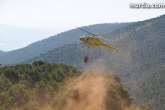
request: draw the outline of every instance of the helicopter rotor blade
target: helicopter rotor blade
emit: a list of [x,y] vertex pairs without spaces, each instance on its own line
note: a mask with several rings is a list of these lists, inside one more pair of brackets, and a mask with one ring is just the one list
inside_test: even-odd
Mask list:
[[94,36],[96,36],[101,39],[107,40],[108,41],[112,41],[108,39],[103,37],[102,35],[97,35],[88,31],[85,30],[79,27],[76,27],[79,29],[85,32]]
[[79,29],[85,32],[94,36],[98,36],[96,34],[89,32],[79,27],[76,27]]

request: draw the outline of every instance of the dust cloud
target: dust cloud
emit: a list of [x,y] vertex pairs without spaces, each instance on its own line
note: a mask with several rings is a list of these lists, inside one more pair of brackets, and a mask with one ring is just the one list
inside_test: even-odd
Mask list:
[[[80,75],[69,78],[65,81],[64,85],[62,85],[59,91],[55,96],[51,102],[47,105],[43,107],[39,107],[33,110],[149,110],[149,108],[144,105],[138,105],[132,104],[132,99],[121,83],[120,78],[115,75],[107,73],[106,69],[102,66],[94,65],[89,67],[83,72]],[[20,109],[16,109],[14,110],[18,110]],[[32,109],[28,109],[26,110],[30,110]]]
[[66,87],[66,96],[64,100],[64,102],[62,106],[59,110],[149,110],[144,106],[136,106],[131,104],[132,102],[132,100],[128,93],[124,88],[120,81],[120,79],[116,76],[105,73],[105,71],[103,67],[99,68],[101,67],[92,66],[96,68],[89,68],[78,77],[71,79],[70,80]]

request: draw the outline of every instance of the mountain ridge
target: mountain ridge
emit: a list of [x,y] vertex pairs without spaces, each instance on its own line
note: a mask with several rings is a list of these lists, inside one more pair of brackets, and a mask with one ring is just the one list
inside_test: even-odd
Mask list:
[[[164,52],[163,49],[164,42],[163,41],[165,40],[163,36],[165,36],[165,33],[163,29],[165,28],[165,24],[163,24],[165,21],[165,15],[162,15],[162,16],[148,20],[137,22],[138,23],[133,23],[129,25],[119,29],[113,31],[107,34],[105,33],[107,36],[111,36],[106,38],[110,39],[110,41],[114,41],[115,43],[113,44],[118,45],[122,45],[121,50],[122,52],[126,53],[132,51],[132,54],[138,54],[139,57],[140,55],[141,57],[140,53],[146,53],[144,49],[151,48],[151,46],[153,49],[157,50],[161,50],[161,52]],[[68,45],[61,47],[64,48],[66,47],[69,48],[69,45],[67,46]],[[156,43],[155,47],[153,47],[152,43]],[[79,46],[74,44],[72,44],[74,45],[70,47]],[[60,48],[56,48],[58,49],[54,49],[56,52],[56,50],[60,50]],[[47,51],[45,54],[46,55],[47,53],[51,52],[51,51]],[[44,54],[43,52],[41,55],[41,57],[45,55]],[[161,53],[159,53],[163,55],[165,54]],[[157,30],[156,31],[156,32],[153,31]],[[157,53],[159,52],[154,52]],[[154,54],[153,52],[152,54]],[[140,49],[142,50],[139,50]],[[52,51],[53,52],[53,49]],[[138,53],[137,52],[138,50]]]
[[[79,42],[79,38],[83,36],[84,34],[85,33],[77,29],[73,29],[68,31],[67,31],[48,38],[31,44],[31,45],[28,46],[17,50],[7,52],[5,55],[0,58],[0,62],[3,64],[14,64],[19,63],[27,59],[33,58],[33,57],[38,55],[42,53],[47,51],[52,50],[55,48],[68,44]],[[113,24],[99,24],[87,26],[86,26],[82,28],[89,29],[91,31],[93,30],[95,34],[96,31],[96,34],[101,33],[109,32],[119,28],[123,27],[127,25],[129,25],[129,23],[122,23],[120,24],[117,23]],[[105,31],[102,31],[103,30]]]
[[0,55],[6,54],[5,53],[5,51],[0,50]]

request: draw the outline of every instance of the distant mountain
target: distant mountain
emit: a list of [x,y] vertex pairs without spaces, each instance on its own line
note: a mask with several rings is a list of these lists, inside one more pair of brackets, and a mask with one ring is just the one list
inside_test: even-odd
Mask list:
[[[156,18],[143,21],[139,22],[133,23],[124,27],[110,32],[105,34],[110,41],[108,42],[116,45],[121,46],[121,51],[117,54],[114,52],[101,47],[102,48],[89,48],[81,44],[72,44],[61,47],[55,49],[39,55],[25,62],[31,62],[40,59],[49,62],[64,63],[69,64],[75,66],[80,69],[88,66],[94,61],[100,59],[104,61],[104,63],[100,63],[97,65],[104,65],[111,71],[115,72],[120,76],[122,80],[127,86],[130,92],[135,98],[135,102],[143,102],[147,104],[153,108],[153,110],[165,110],[164,105],[165,97],[163,88],[165,83],[165,70],[164,72],[165,64],[165,15]],[[89,64],[83,64],[83,56],[88,55],[90,59]]]
[[0,50],[0,55],[2,55],[6,52]]
[[0,50],[0,53],[4,53],[5,52]]
[[[77,43],[79,42],[79,38],[86,34],[86,33],[83,32],[77,29],[73,29],[66,32],[61,33],[51,37],[34,43],[26,47],[16,50],[7,52],[4,56],[0,57],[0,62],[3,64],[14,64],[19,63],[28,59],[33,58],[33,57],[50,50],[52,50],[59,47],[63,46],[67,44]],[[84,29],[88,30],[97,34],[102,34],[113,31],[115,30],[123,27],[129,25],[129,23],[122,23],[120,24],[117,23],[113,24],[99,24],[83,27]]]
[[[81,44],[72,44],[57,48],[54,49],[45,53],[43,53],[39,56],[32,59],[41,59],[46,60],[52,62],[52,61],[57,62],[69,63],[70,61],[74,66],[74,62],[76,66],[76,64],[81,60],[76,59],[77,57],[78,59],[80,55],[82,56],[89,53],[89,52],[94,54],[95,52],[100,53],[98,52],[103,53],[107,58],[107,56],[112,57],[110,59],[114,58],[112,67],[114,67],[116,71],[120,73],[119,71],[120,71],[122,67],[125,68],[125,66],[129,66],[131,67],[127,67],[126,73],[130,73],[130,69],[132,70],[131,72],[139,71],[139,72],[143,71],[147,71],[157,66],[162,65],[165,63],[165,33],[164,28],[165,30],[165,15],[156,18],[139,22],[131,24],[119,29],[117,29],[109,33],[105,33],[106,35],[111,37],[106,37],[111,41],[108,43],[111,43],[117,46],[121,46],[121,50],[119,55],[118,56],[118,57],[114,56],[113,52],[112,51],[108,52],[108,56],[106,53],[107,49],[98,48],[94,48],[90,49]],[[115,62],[121,65],[123,66],[113,66],[114,65],[116,65]],[[127,63],[132,64],[130,65],[124,65]],[[112,60],[110,60],[110,65],[112,62]],[[75,60],[70,58],[75,58],[75,59]],[[99,53],[97,56],[99,57]],[[119,62],[118,58],[120,58]]]

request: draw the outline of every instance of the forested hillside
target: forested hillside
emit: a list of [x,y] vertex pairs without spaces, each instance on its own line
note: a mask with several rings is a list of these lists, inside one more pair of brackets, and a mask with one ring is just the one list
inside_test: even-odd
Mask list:
[[97,110],[95,109],[104,110],[111,110],[109,109],[118,110],[126,110],[124,109],[133,110],[149,110],[149,108],[143,104],[133,105],[132,103],[132,99],[121,83],[120,78],[114,75],[107,74],[102,71],[85,71],[82,73],[78,72],[75,68],[62,64],[49,64],[42,61],[36,61],[31,64],[23,64],[14,66],[10,66],[0,67],[0,110],[79,110],[83,108],[85,110]]
[[164,105],[165,99],[165,93],[164,95],[165,89],[165,65],[157,68],[155,68],[146,73],[143,73],[146,75],[142,75],[137,78],[135,82],[135,80],[130,82],[131,92],[130,92],[132,96],[134,96],[136,102],[146,103],[147,104],[153,107],[154,110],[164,110],[165,108],[165,103]]
[[[56,94],[59,90],[59,89],[63,84],[63,80],[70,77],[75,76],[79,74],[79,72],[77,72],[75,68],[62,64],[48,64],[44,62],[40,61],[35,61],[37,62],[33,62],[33,64],[25,64],[13,66],[10,66],[0,67],[0,110],[39,110],[39,108],[45,105],[53,100],[52,98],[56,96]],[[53,103],[57,103],[59,102],[55,102]]]
[[[104,63],[103,63],[109,70],[113,71],[120,76],[122,80],[130,89],[130,93],[134,95],[136,102],[143,102],[148,104],[155,110],[164,110],[164,104],[165,96],[162,89],[163,85],[159,86],[155,85],[165,81],[164,77],[160,77],[161,75],[165,76],[163,68],[165,68],[165,30],[164,32],[165,26],[165,15],[160,16],[160,17],[148,20],[135,23],[106,34],[105,34],[110,41],[109,43],[111,43],[116,46],[120,46],[121,50],[118,54],[103,47],[95,48],[89,48],[82,44],[73,44],[64,46],[42,54],[31,59],[25,62],[31,62],[37,59],[41,59],[48,62],[53,62],[64,63],[72,65],[80,69],[85,67],[98,60],[98,59],[102,59]],[[139,80],[141,83],[148,84],[143,88],[148,87],[145,93],[141,87],[137,88],[132,84],[136,83],[140,85]],[[89,55],[89,64],[83,64],[83,58],[85,55]],[[158,78],[153,81],[157,81],[154,86],[153,82],[147,80],[153,77],[154,74]],[[149,96],[152,100],[152,104],[148,96],[145,94],[153,94]],[[138,94],[145,97],[142,98],[138,97]],[[159,95],[153,95],[156,94],[161,94],[161,99]],[[152,85],[154,87],[149,87]]]
[[[100,47],[94,47],[88,48],[86,45],[77,43],[75,44],[71,44],[51,50],[41,54],[30,60],[28,60],[29,62],[34,60],[37,59],[41,59],[46,61],[51,62],[67,63],[75,66],[78,67],[77,63],[81,64],[80,66],[82,66],[82,61],[84,55],[89,55],[93,60],[93,57],[97,57],[101,56],[110,62],[111,65],[115,68],[116,68],[116,72],[121,70],[121,66],[114,66],[118,64],[119,64],[123,66],[133,66],[131,67],[127,67],[127,70],[131,69],[131,72],[142,72],[147,71],[157,66],[163,65],[165,61],[165,48],[164,50],[165,44],[165,34],[164,30],[165,26],[165,15],[160,17],[149,20],[144,21],[135,23],[130,25],[106,34],[107,38],[110,39],[107,43],[113,44],[115,46],[119,46],[121,49],[120,53],[117,56],[113,51]],[[127,63],[130,65],[125,65]]]

